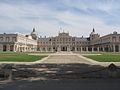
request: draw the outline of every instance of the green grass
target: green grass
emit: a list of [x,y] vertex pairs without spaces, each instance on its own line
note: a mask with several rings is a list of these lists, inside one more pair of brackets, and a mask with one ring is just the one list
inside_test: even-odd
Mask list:
[[41,56],[34,55],[30,55],[23,53],[12,53],[6,52],[8,53],[0,53],[0,61],[4,61],[13,62],[33,62],[39,60],[40,60],[45,57],[47,57],[47,55],[39,55]]
[[31,54],[31,53],[34,54],[51,54],[55,52],[24,52],[22,53]]
[[102,55],[94,55],[88,56],[90,55],[86,56],[85,57],[101,62],[120,62],[120,53],[99,53]]

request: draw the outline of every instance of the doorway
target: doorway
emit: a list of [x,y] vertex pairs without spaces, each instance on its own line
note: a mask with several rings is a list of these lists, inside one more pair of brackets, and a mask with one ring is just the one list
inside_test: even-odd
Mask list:
[[10,51],[13,51],[14,47],[14,45],[10,45]]
[[65,46],[64,45],[61,49],[61,51],[67,51],[67,47]]
[[3,45],[3,51],[7,51],[7,46],[5,45]]

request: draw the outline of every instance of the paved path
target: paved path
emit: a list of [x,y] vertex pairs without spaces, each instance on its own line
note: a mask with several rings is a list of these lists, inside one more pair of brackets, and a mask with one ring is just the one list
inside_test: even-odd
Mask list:
[[91,65],[96,64],[97,64],[97,62],[92,60],[87,60],[89,59],[85,58],[79,54],[75,54],[71,52],[57,52],[57,53],[49,55],[48,58],[47,58],[43,60],[37,61],[37,63],[48,63],[52,64],[50,63],[57,64],[68,64],[71,63],[69,64],[75,63],[73,64],[77,63],[93,64]]
[[[109,64],[113,63],[118,66],[120,66],[120,62],[100,62],[87,58],[81,55],[84,55],[82,54],[78,54],[70,52],[59,52],[51,54],[48,56],[49,57],[42,59],[44,60],[37,61],[34,63],[44,63],[42,64],[46,63],[50,64],[48,63],[53,64],[72,64],[72,63],[74,64],[79,63],[77,64],[82,63],[92,65],[97,65],[106,66],[104,67],[111,65]],[[95,54],[91,54],[89,55],[93,55]],[[100,55],[99,53],[98,55]]]

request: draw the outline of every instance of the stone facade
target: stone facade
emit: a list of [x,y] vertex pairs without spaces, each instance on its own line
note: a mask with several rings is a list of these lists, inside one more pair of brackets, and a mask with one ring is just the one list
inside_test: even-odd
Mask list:
[[93,38],[94,39],[90,40],[90,47],[94,48],[93,49],[93,51],[101,51],[105,52],[103,51],[108,52],[120,52],[120,33],[119,35],[116,31],[111,34],[106,35],[101,37],[97,34],[92,34],[91,38],[92,36]]
[[94,28],[92,32],[91,32],[90,36],[85,38],[86,37],[81,36],[83,37],[73,37],[68,34],[70,33],[67,33],[63,32],[58,34],[58,36],[54,37],[44,37],[44,38],[42,37],[38,38],[38,51],[43,52],[55,52],[59,51],[57,52],[62,51],[76,51],[74,52],[78,51],[82,52],[84,51],[88,52],[89,51],[93,52],[96,51],[100,52],[98,51],[109,52],[120,52],[120,34],[117,34],[117,32],[112,32],[114,33],[110,34],[100,37],[100,35],[95,33],[95,32]]
[[38,40],[38,50],[41,51],[47,51],[45,52],[50,51],[81,51],[86,50],[86,46],[87,48],[89,44],[89,40],[88,39],[90,38],[77,37],[73,37],[68,34],[70,33],[61,32],[63,33],[59,33],[59,35],[55,37],[50,37],[46,38],[48,37],[40,38]]
[[0,34],[0,51],[6,51],[21,52],[32,52],[37,51],[37,40],[32,39],[32,36],[28,35],[25,36],[20,34],[9,34],[3,33],[5,34]]
[[58,34],[58,36],[52,37],[40,37],[38,38],[34,28],[30,35],[26,35],[26,36],[18,34],[0,34],[0,51],[6,51],[23,52],[37,52],[35,51],[42,52],[53,52],[66,51],[70,52],[69,51],[77,52],[77,51],[81,52],[86,51],[86,52],[90,51],[92,52],[97,51],[97,52],[101,51],[106,52],[120,52],[120,34],[116,33],[118,32],[112,32],[114,33],[110,34],[100,37],[100,35],[96,33],[94,29],[93,30],[89,36],[90,37],[74,37],[69,35],[69,33],[63,32]]

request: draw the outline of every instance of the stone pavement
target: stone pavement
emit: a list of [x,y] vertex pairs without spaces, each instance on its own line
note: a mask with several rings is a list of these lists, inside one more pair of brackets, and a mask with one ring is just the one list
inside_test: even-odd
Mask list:
[[[45,64],[43,63],[54,64],[68,64],[71,63],[69,64],[75,63],[79,63],[77,64],[82,63],[92,65],[100,65],[105,67],[111,65],[109,64],[113,63],[117,66],[120,66],[120,62],[100,62],[87,58],[83,56],[81,55],[83,54],[78,54],[70,52],[59,52],[55,53],[49,54],[50,55],[42,60],[40,60],[33,63],[41,63]],[[91,54],[89,55],[93,55],[95,54]]]
[[74,63],[72,64],[79,63],[77,64],[81,63],[93,65],[97,65],[100,63],[98,62],[84,57],[79,54],[77,54],[70,52],[56,52],[58,53],[51,54],[46,58],[42,60],[37,61],[34,63],[41,63],[45,64],[43,63],[54,64],[71,64]]
[[45,60],[40,62],[43,63],[52,63],[61,64],[62,62],[62,64],[75,63],[86,63],[93,64],[91,62],[87,61],[86,60],[81,58],[76,55],[51,55]]

